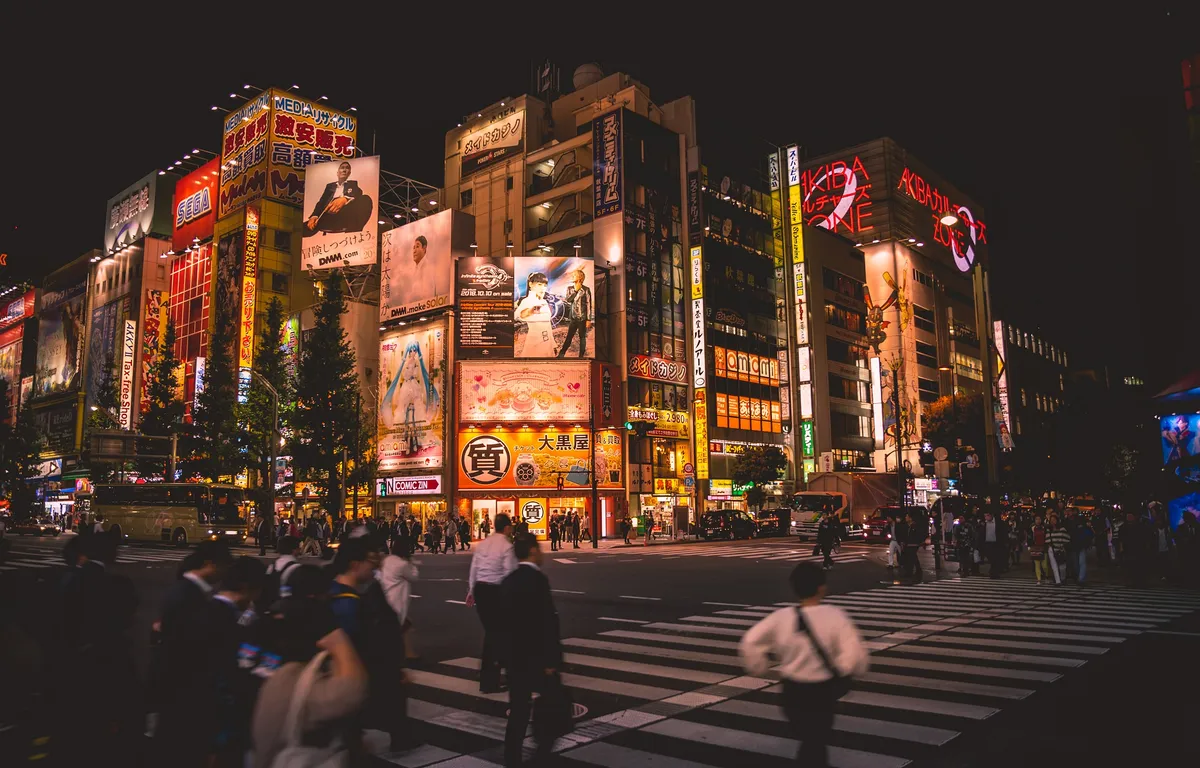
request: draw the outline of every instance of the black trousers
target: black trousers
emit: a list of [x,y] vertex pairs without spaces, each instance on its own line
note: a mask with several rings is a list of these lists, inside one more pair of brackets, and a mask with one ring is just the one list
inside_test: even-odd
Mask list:
[[565,357],[574,336],[578,333],[580,344],[580,352],[579,357],[585,357],[587,353],[587,322],[575,320],[569,323],[567,335],[557,356],[561,358]]
[[543,765],[549,759],[555,740],[539,733],[539,724],[535,719],[533,732],[536,743],[536,751],[532,763],[523,763],[523,744],[532,709],[532,695],[534,688],[528,681],[520,680],[509,687],[509,715],[506,727],[504,751],[504,768],[518,768],[523,765]]
[[306,222],[304,226],[305,233],[310,235],[319,232],[358,232],[362,230],[371,216],[373,209],[373,203],[370,197],[363,195],[352,200],[336,213],[327,210],[320,216],[314,228],[310,229]]
[[473,591],[476,609],[484,630],[484,641],[481,655],[480,684],[481,690],[494,690],[499,687],[500,671],[506,661],[503,656],[505,626],[500,585],[478,582]]
[[783,708],[795,736],[800,742],[796,760],[797,765],[815,768],[828,766],[828,742],[833,729],[834,711],[833,681],[814,683],[803,683],[783,680]]
[[833,545],[829,543],[820,544],[820,549],[824,557],[823,566],[833,566],[833,561],[831,555],[833,549]]

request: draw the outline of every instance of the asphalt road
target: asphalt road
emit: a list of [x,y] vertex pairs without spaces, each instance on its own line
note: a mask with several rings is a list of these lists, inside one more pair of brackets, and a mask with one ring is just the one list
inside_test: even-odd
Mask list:
[[[873,651],[873,671],[839,704],[832,762],[842,766],[1130,765],[1162,760],[1196,762],[1200,751],[1188,728],[1196,720],[1199,689],[1200,594],[1169,588],[1134,591],[1111,576],[1095,586],[1036,586],[1020,567],[1006,579],[958,579],[953,572],[917,587],[891,581],[879,545],[846,544],[828,580],[831,599],[851,611]],[[569,685],[582,709],[576,733],[558,744],[560,765],[690,768],[786,764],[795,745],[777,714],[775,681],[741,676],[734,645],[744,628],[791,597],[785,578],[798,559],[811,557],[811,544],[776,540],[547,552],[544,568],[553,586],[568,654]],[[479,695],[474,672],[482,637],[474,611],[464,605],[469,555],[417,555],[420,577],[412,610],[422,662],[413,672],[410,711],[427,746],[416,752],[390,755],[380,763],[422,768],[481,768],[500,763],[498,734],[506,708],[504,698]],[[0,580],[0,596],[23,615],[35,618],[59,570],[52,557],[63,540],[18,540]],[[114,569],[133,578],[142,600],[133,644],[141,650],[182,552],[154,546],[124,546]]]

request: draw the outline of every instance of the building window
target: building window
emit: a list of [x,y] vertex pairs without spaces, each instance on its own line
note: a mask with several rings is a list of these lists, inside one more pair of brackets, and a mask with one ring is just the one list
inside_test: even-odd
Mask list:
[[833,412],[830,421],[831,436],[835,438],[844,437],[871,437],[871,416]]
[[856,380],[848,379],[833,373],[829,373],[828,377],[830,397],[845,399],[863,403],[870,402],[867,383]]
[[509,175],[506,179],[506,190],[511,192],[514,188],[514,177]]
[[1020,419],[1018,415],[1014,415],[1014,420],[1015,430],[1018,435],[1022,434],[1022,429]]
[[832,452],[834,460],[834,467],[835,471],[850,471],[855,468],[860,469],[873,469],[874,467],[872,456],[869,452],[834,449]]
[[473,189],[465,189],[460,192],[460,207],[465,208],[472,205],[473,197]]
[[854,333],[864,334],[864,319],[862,314],[830,303],[825,305],[826,322],[830,324]]
[[288,276],[282,273],[270,271],[271,291],[284,294],[288,293]]
[[283,251],[290,251],[291,247],[292,235],[290,231],[277,229],[273,231],[273,241],[275,249]]
[[934,288],[934,282],[931,276],[915,268],[913,270],[913,276],[915,281],[931,288]]
[[825,288],[836,292],[857,301],[862,301],[864,296],[864,284],[830,268],[823,268],[823,281]]
[[933,311],[929,309],[913,303],[914,323],[918,329],[931,333],[936,333],[935,322],[935,315]]
[[1059,376],[1060,392],[1065,391],[1065,387],[1064,376],[1060,372]]
[[1027,407],[1027,394],[1025,389],[1021,387],[1020,392],[1020,400],[1023,407]]
[[937,349],[935,345],[917,341],[916,346],[917,360],[918,364],[932,368],[938,368]]
[[919,398],[921,402],[933,402],[937,400],[940,395],[940,387],[938,382],[934,380],[918,377],[918,382]]
[[954,356],[955,369],[959,376],[979,381],[983,381],[982,363],[980,359],[961,353],[956,352]]
[[1010,344],[1016,344],[1016,335],[1014,326],[1009,325],[1007,329],[1008,340]]
[[869,352],[867,347],[848,343],[832,337],[826,336],[826,343],[827,356],[830,361],[865,369],[869,366]]

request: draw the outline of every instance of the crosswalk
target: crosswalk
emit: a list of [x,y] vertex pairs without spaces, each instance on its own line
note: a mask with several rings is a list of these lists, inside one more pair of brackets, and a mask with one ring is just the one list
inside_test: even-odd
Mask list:
[[[913,586],[892,586],[828,597],[853,617],[872,653],[871,668],[838,703],[829,760],[836,768],[898,768],[933,757],[1004,710],[1013,707],[1128,640],[1200,608],[1200,594],[1170,590],[1134,590],[1121,587],[1059,588],[1007,580],[948,580]],[[714,603],[691,615],[649,621],[628,619],[595,636],[565,638],[564,683],[571,688],[581,714],[572,733],[556,742],[557,764],[617,768],[711,768],[787,765],[798,747],[780,710],[781,686],[774,674],[756,678],[743,674],[736,650],[739,636],[763,616],[789,603],[763,605]],[[481,694],[476,683],[479,659],[462,656],[411,671],[409,711],[427,744],[416,751],[382,754],[382,762],[413,768],[486,768],[500,764],[507,703],[505,694]]]
[[[655,557],[660,558],[703,557],[729,559],[741,559],[763,561],[781,561],[794,562],[823,560],[822,555],[814,553],[813,545],[785,541],[768,543],[703,543],[658,544],[645,547],[617,548],[601,551],[604,557],[627,558]],[[861,561],[873,552],[881,552],[880,548],[858,543],[843,543],[832,559],[836,562],[848,562]]]
[[[0,572],[13,571],[24,569],[38,570],[65,567],[62,546],[36,543],[17,540],[13,544],[0,567]],[[141,564],[149,566],[179,563],[188,553],[190,549],[162,548],[124,545],[118,548],[116,560],[116,564]],[[270,562],[278,553],[269,552],[267,557],[259,559]],[[257,557],[257,550],[246,552]]]

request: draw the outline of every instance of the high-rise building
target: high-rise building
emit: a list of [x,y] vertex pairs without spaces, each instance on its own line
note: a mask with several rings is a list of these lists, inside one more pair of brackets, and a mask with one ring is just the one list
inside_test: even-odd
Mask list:
[[[983,209],[892,140],[884,138],[811,159],[784,160],[790,227],[797,221],[843,236],[863,253],[865,269],[863,330],[869,351],[868,370],[879,367],[878,386],[870,384],[876,418],[882,415],[882,435],[876,432],[875,469],[895,472],[898,461],[920,467],[923,417],[929,404],[952,392],[983,393],[987,407],[992,408],[988,343],[991,328],[987,300],[988,231]],[[858,326],[858,314],[835,305],[825,307],[827,323],[837,327]],[[803,252],[807,242],[788,236],[790,253]],[[839,381],[815,379],[811,388],[845,386]],[[998,410],[987,431],[989,436],[997,435]],[[802,402],[809,397],[801,383],[798,396]],[[809,271],[808,285],[818,279]]]

